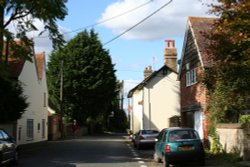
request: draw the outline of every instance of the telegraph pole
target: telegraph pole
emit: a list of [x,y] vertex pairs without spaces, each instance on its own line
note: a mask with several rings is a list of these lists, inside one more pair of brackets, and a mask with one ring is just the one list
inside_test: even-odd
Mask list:
[[63,120],[64,116],[63,105],[63,63],[64,63],[62,59],[61,63],[60,72],[60,103],[61,117],[62,117],[61,120],[61,136],[63,139],[64,135],[64,124]]
[[123,105],[124,95],[124,80],[122,80],[121,85],[121,91],[120,89],[121,93],[121,98],[120,96],[121,101],[120,105],[120,109],[123,109]]

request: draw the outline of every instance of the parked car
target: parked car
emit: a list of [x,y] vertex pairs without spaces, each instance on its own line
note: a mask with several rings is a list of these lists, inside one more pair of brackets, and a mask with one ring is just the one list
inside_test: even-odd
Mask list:
[[10,162],[16,163],[18,159],[18,149],[14,138],[9,135],[4,129],[0,129],[0,166],[5,163]]
[[135,134],[133,135],[132,140],[133,143],[135,148],[139,149],[144,146],[148,145],[152,145],[152,147],[155,143],[156,142],[155,139],[159,134],[159,131],[155,130],[140,130]]
[[203,144],[198,134],[194,129],[190,128],[167,128],[162,130],[156,140],[154,156],[154,160],[158,162],[162,161],[164,167],[169,167],[170,164],[181,164],[189,162],[196,162],[203,166],[205,165],[205,154]]

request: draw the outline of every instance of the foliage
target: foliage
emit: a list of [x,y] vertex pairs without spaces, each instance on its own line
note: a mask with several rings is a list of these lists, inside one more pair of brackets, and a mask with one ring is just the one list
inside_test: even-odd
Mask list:
[[[8,53],[3,53],[4,49],[4,40],[6,40],[7,45],[9,45],[11,52],[12,50],[12,55],[21,56],[19,55],[25,56],[26,59],[30,60],[30,56],[33,54],[22,54],[28,46],[32,46],[33,44],[27,36],[27,32],[36,31],[38,30],[34,24],[34,20],[37,19],[43,22],[44,29],[49,31],[49,38],[52,40],[54,48],[58,48],[64,43],[63,36],[59,32],[58,27],[56,24],[57,19],[63,20],[66,14],[67,14],[67,10],[65,4],[68,0],[53,0],[55,1],[47,0],[26,0],[18,1],[8,0],[4,0],[0,2],[0,66],[4,66],[3,60],[7,65]],[[14,23],[16,28],[16,34],[9,31],[9,28],[12,23]],[[21,41],[25,44],[23,45],[15,45],[14,39]],[[4,74],[4,72],[0,70],[0,75]],[[6,58],[2,58],[4,54]],[[0,68],[0,69],[4,70],[4,68]]]
[[211,12],[216,14],[220,17],[214,25],[210,39],[210,49],[212,53],[210,58],[215,62],[213,67],[206,69],[204,82],[209,90],[210,101],[209,102],[209,110],[211,113],[211,117],[216,120],[212,120],[210,121],[223,122],[237,122],[239,118],[239,111],[250,108],[250,82],[249,78],[250,74],[250,24],[250,17],[249,13],[250,9],[250,2],[247,0],[218,0],[219,4],[213,5]]
[[[50,61],[48,65],[48,75],[49,100],[57,111],[60,111],[60,83],[63,83],[63,102],[63,114],[69,115],[72,118],[77,120],[79,124],[87,124],[87,119],[92,120],[98,117],[102,117],[104,120],[104,116],[111,111],[112,102],[116,97],[116,80],[114,66],[111,61],[108,51],[102,48],[102,45],[98,38],[97,34],[92,30],[89,32],[85,31],[80,33],[74,38],[68,42],[66,46],[62,49],[52,53]],[[61,69],[63,69],[63,82],[62,81],[60,76]]]
[[110,118],[109,123],[110,121],[109,125],[109,129],[113,131],[120,132],[125,132],[128,127],[128,121],[125,111],[121,109],[116,110],[118,111],[114,111],[114,116]]
[[212,134],[210,134],[211,138],[211,142],[210,153],[216,155],[214,154],[219,154],[223,152],[222,146],[219,141],[219,135],[215,132]]
[[240,123],[245,124],[250,124],[250,115],[241,115],[240,118]]
[[0,115],[1,115],[0,119],[0,123],[4,123],[8,122],[15,121],[21,117],[25,110],[28,106],[28,104],[26,101],[26,97],[22,94],[23,92],[22,88],[20,83],[16,83],[12,81],[0,78]]

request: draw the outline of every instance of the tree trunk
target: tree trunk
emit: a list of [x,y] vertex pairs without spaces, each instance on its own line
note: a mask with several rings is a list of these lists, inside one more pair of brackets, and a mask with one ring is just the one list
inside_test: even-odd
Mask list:
[[3,52],[3,48],[4,42],[3,43],[4,28],[4,6],[5,6],[4,2],[1,2],[0,5],[0,63],[1,65],[3,55],[2,52]]

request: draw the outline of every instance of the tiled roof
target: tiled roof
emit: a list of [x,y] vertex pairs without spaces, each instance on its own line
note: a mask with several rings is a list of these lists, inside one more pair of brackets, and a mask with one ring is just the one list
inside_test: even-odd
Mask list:
[[43,75],[44,66],[45,62],[45,52],[40,52],[42,53],[36,53],[35,59],[36,58],[37,67],[38,79],[41,80]]
[[216,18],[195,17],[189,17],[189,19],[190,27],[194,36],[194,37],[201,60],[204,67],[208,67],[212,65],[213,63],[211,58],[210,57],[211,53],[209,50],[208,44],[211,42],[207,37],[207,35],[211,34],[212,29],[214,24],[216,20]]
[[[14,78],[18,78],[23,68],[23,66],[25,62],[25,60],[24,59],[20,59],[14,58],[11,57],[12,52],[10,49],[9,53],[8,62],[8,70],[10,77]],[[7,42],[4,42],[3,49],[2,51],[3,55],[5,55],[6,51],[7,44],[5,43]],[[20,41],[16,41],[17,45],[18,44],[22,43]],[[3,61],[5,57],[3,56]]]
[[9,72],[10,76],[14,78],[18,78],[23,68],[25,61],[26,60],[20,59],[13,59],[9,58],[8,60],[8,64]]

